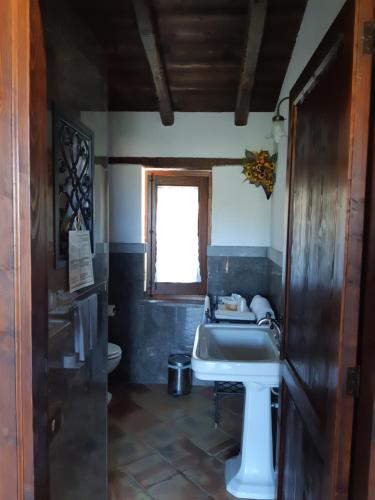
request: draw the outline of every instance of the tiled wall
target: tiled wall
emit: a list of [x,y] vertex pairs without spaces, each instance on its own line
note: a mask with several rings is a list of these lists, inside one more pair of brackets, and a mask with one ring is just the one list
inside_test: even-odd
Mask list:
[[272,305],[274,309],[277,314],[282,314],[283,312],[282,282],[282,269],[281,262],[277,263],[268,257],[268,290],[266,295]]
[[263,295],[267,295],[268,289],[268,259],[264,257],[230,257],[208,256],[208,293],[211,295],[229,295],[237,292],[248,299],[258,293]]
[[[135,246],[110,244],[109,302],[117,307],[117,315],[109,319],[110,340],[120,345],[123,350],[123,358],[120,366],[115,375],[122,377],[124,381],[143,383],[165,383],[167,379],[167,362],[169,354],[178,352],[191,353],[197,325],[203,320],[203,304],[165,301],[144,300],[144,255],[142,245]],[[261,293],[269,298],[276,310],[279,308],[281,292],[281,266],[272,261],[266,249],[260,250],[252,247],[244,254],[238,256],[240,252],[226,247],[215,249],[211,248],[208,253],[208,292],[213,295],[219,295],[237,292],[249,299],[256,293]],[[232,255],[224,257],[223,252]]]
[[123,350],[123,358],[118,371],[126,381],[145,383],[165,383],[167,379],[167,362],[169,353],[190,353],[192,349],[196,327],[202,321],[203,313],[203,304],[179,303],[164,301],[144,300],[143,295],[144,269],[144,253],[110,253],[110,271],[109,302],[116,305],[117,309],[116,315],[109,319],[110,339],[121,346]]
[[268,298],[276,312],[280,312],[281,302],[281,267],[267,257],[208,257],[208,293],[211,295],[229,295],[232,293],[237,293],[243,296],[249,301],[255,294],[260,294]]

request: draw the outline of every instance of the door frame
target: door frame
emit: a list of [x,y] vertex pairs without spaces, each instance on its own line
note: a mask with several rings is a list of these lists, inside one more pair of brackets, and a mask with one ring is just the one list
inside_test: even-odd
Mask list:
[[[362,52],[364,22],[373,20],[373,0],[353,0],[355,6],[353,63],[352,78],[352,100],[350,112],[350,131],[349,172],[350,178],[346,226],[347,235],[345,253],[344,287],[342,293],[341,326],[341,336],[350,346],[354,341],[353,348],[340,350],[342,370],[338,373],[338,390],[337,404],[338,410],[332,421],[332,430],[338,437],[338,449],[330,450],[334,463],[329,485],[330,496],[327,500],[348,498],[351,468],[351,441],[346,439],[353,426],[354,400],[346,396],[346,368],[357,365],[357,343],[359,323],[362,256],[364,233],[364,217],[366,186],[368,130],[369,126],[370,94],[372,56]],[[300,383],[293,369],[285,359],[286,331],[282,343],[281,356],[284,361],[281,376],[281,394],[278,419],[279,423],[278,458],[278,498],[282,498],[284,463],[283,464],[285,420],[284,406],[285,400],[285,381],[295,397],[294,401],[298,409],[302,410],[306,415],[317,442],[321,447],[325,446],[319,431],[319,426],[314,409],[306,396],[297,390]],[[287,322],[288,298],[288,280],[290,273],[291,230],[289,223],[292,211],[290,192],[293,181],[291,167],[294,152],[292,146],[296,114],[292,96],[297,96],[304,83],[304,77],[317,62],[318,48],[291,92],[290,109],[288,157],[285,219],[286,235],[284,242],[284,259],[282,283],[284,302],[284,317]]]
[[360,336],[358,358],[360,369],[360,384],[354,422],[351,496],[353,500],[361,498],[370,498],[370,494],[374,495],[375,491],[375,372],[373,368],[375,353],[375,337],[373,333],[373,310],[375,297],[375,163],[375,76],[373,66],[372,94],[369,143],[369,164],[367,181],[366,206],[365,242],[363,255],[364,261],[362,276],[363,282],[361,293],[361,313]]
[[[48,476],[45,472],[40,476],[40,453],[44,454],[43,445],[46,441],[47,427],[40,417],[47,414],[46,383],[47,366],[45,346],[48,338],[47,315],[47,302],[45,221],[39,209],[46,202],[42,188],[47,168],[46,157],[47,145],[43,127],[47,105],[43,100],[46,74],[38,60],[37,54],[44,54],[38,0],[0,0],[0,17],[3,21],[0,36],[0,139],[2,180],[0,186],[1,227],[0,266],[1,321],[0,343],[0,500],[29,500],[46,498],[37,485],[45,481]],[[35,259],[45,261],[38,266],[43,275],[36,275]],[[39,392],[38,384],[45,388],[39,393],[44,396],[35,399],[35,394]],[[37,336],[42,343],[34,342]]]
[[34,497],[39,500],[49,500],[49,451],[48,438],[50,425],[48,411],[48,260],[47,229],[48,156],[47,137],[47,65],[42,18],[39,0],[28,0],[30,4],[30,39],[29,44],[30,56],[29,81],[30,89],[29,116],[30,160],[30,195],[31,249],[32,337],[33,408],[34,452]]

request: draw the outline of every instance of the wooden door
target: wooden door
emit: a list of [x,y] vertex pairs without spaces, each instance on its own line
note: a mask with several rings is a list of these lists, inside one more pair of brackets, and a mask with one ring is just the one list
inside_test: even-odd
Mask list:
[[358,360],[360,368],[360,377],[362,381],[359,389],[357,407],[355,414],[353,453],[354,458],[351,490],[353,499],[359,499],[374,498],[375,494],[375,371],[374,367],[375,351],[374,318],[375,292],[375,75],[373,66],[370,129],[369,165],[367,177],[367,186],[365,220],[365,235],[363,271],[363,280],[361,290],[361,308],[359,336],[359,351]]
[[290,123],[288,232],[286,250],[285,291],[285,330],[283,350],[285,361],[282,377],[281,432],[280,442],[278,498],[284,500],[327,500],[348,498],[354,402],[354,397],[347,392],[347,370],[356,367],[362,260],[362,248],[366,178],[371,56],[362,52],[363,21],[372,21],[372,1],[347,2],[291,92]]
[[43,418],[46,414],[45,382],[46,372],[45,354],[43,348],[47,335],[47,315],[45,269],[45,227],[43,217],[44,192],[42,187],[44,182],[46,143],[43,131],[46,110],[44,78],[45,74],[41,57],[44,53],[37,0],[0,0],[0,158],[1,172],[0,195],[0,226],[1,234],[0,259],[0,500],[26,500],[47,498],[41,485],[46,479],[47,473],[40,475],[45,438],[47,427]]

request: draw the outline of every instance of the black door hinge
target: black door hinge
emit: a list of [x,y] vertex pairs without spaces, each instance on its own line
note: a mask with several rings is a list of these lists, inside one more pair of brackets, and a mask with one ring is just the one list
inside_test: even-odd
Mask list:
[[348,368],[347,372],[346,389],[346,394],[351,396],[354,398],[358,398],[359,396],[360,384],[360,367],[358,366],[353,368]]
[[375,22],[373,21],[369,21],[364,23],[363,31],[362,44],[362,52],[365,54],[373,55],[375,52]]

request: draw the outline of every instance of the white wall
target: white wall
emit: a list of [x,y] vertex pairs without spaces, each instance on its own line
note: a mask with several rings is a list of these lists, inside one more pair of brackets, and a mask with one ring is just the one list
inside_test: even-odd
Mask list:
[[107,172],[105,168],[101,165],[95,165],[94,178],[94,239],[95,243],[108,242],[108,195]]
[[213,169],[212,184],[212,229],[211,244],[222,246],[270,246],[270,241],[271,202],[267,200],[263,189],[250,185],[247,181],[243,182],[242,168],[234,166],[218,167]]
[[[188,157],[243,157],[245,148],[252,150],[269,149],[272,145],[272,141],[266,138],[270,133],[272,113],[254,113],[249,115],[249,124],[245,127],[234,127],[234,113],[176,113],[174,126],[168,127],[162,126],[159,113],[110,113],[109,120],[110,133],[109,148],[109,156],[161,157],[165,156]],[[243,182],[240,165],[213,168],[212,217],[212,245],[237,246],[270,246],[271,204],[262,189]],[[109,178],[110,188],[110,242],[139,243],[143,242],[143,231],[144,217],[143,210],[144,191],[141,166],[119,165],[111,165]]]
[[81,111],[80,117],[82,122],[89,128],[94,131],[94,140],[95,156],[107,156],[108,152],[108,135],[109,129],[108,116],[108,112]]
[[134,243],[144,243],[144,179],[142,167],[137,165],[109,165],[109,242]]
[[[241,167],[233,166],[214,167],[212,174],[212,228],[211,245],[228,246],[270,246],[271,202],[267,200],[263,190],[243,181]],[[110,225],[109,242],[126,243],[144,243],[144,206],[145,192],[143,168],[139,165],[109,165],[109,187],[110,191],[109,202]]]
[[110,128],[109,151],[110,156],[189,157],[230,157],[235,158],[243,156],[245,148],[252,149],[262,148],[269,149],[273,143],[265,136],[270,136],[272,121],[272,113],[250,113],[247,127],[236,127],[234,123],[234,113],[175,113],[175,122],[173,126],[166,127],[161,124],[159,112],[110,112],[109,117]]
[[[283,84],[280,94],[280,98],[287,96],[316,49],[346,1],[347,0],[308,0],[305,12],[297,38],[296,42]],[[286,103],[285,114],[287,109]]]
[[[296,42],[280,94],[280,99],[289,95],[291,89],[327,31],[344,4],[346,0],[308,0],[305,13],[297,38]],[[286,164],[287,164],[287,137],[283,137],[280,141],[278,151],[279,155],[277,169],[277,180],[272,198],[271,237],[271,246],[276,249],[282,251],[284,244],[284,219]],[[288,114],[288,102],[281,104],[281,113],[286,119]]]
[[287,158],[288,144],[287,137],[282,137],[278,145],[278,156],[276,176],[276,181],[271,199],[271,221],[270,242],[270,246],[279,251],[283,252],[284,234],[285,200],[286,192],[286,174]]

